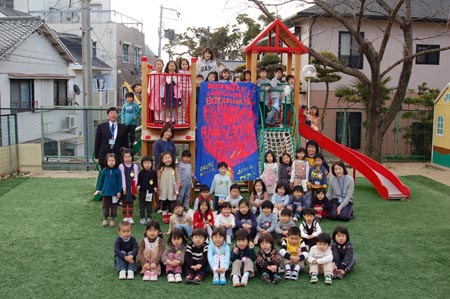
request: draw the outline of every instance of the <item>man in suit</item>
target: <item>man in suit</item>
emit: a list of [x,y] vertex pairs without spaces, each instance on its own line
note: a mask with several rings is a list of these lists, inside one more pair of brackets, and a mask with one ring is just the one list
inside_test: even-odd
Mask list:
[[99,164],[102,169],[106,167],[106,161],[105,161],[107,153],[113,153],[117,156],[117,161],[120,162],[121,160],[121,149],[129,147],[128,143],[127,130],[126,126],[122,124],[117,121],[118,117],[118,112],[116,107],[110,107],[107,111],[107,115],[108,121],[100,124],[97,127],[95,141],[94,157]]

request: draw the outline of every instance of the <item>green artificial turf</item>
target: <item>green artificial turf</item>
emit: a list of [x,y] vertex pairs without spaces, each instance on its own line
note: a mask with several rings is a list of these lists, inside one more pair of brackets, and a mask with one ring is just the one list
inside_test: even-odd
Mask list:
[[[367,180],[357,178],[354,203],[355,219],[345,224],[349,229],[357,259],[357,266],[342,282],[335,280],[332,286],[326,286],[321,276],[318,284],[311,285],[306,274],[302,272],[299,281],[284,281],[279,285],[264,285],[259,278],[251,279],[247,288],[233,288],[229,280],[227,286],[212,286],[210,277],[202,286],[179,284],[168,284],[164,275],[157,283],[143,282],[138,275],[134,281],[119,281],[113,263],[113,243],[117,235],[115,228],[105,228],[101,226],[102,213],[101,202],[92,202],[95,180],[85,179],[21,178],[0,182],[0,246],[1,250],[0,261],[2,276],[0,280],[0,298],[145,298],[292,298],[306,297],[363,298],[447,298],[450,291],[450,276],[448,272],[450,264],[450,188],[421,176],[406,176],[401,179],[411,188],[411,202],[389,201],[382,200]],[[343,223],[324,220],[321,225],[324,231],[331,233],[335,225]],[[143,234],[143,225],[135,224],[133,234],[139,241]],[[137,202],[134,213],[138,213]]]

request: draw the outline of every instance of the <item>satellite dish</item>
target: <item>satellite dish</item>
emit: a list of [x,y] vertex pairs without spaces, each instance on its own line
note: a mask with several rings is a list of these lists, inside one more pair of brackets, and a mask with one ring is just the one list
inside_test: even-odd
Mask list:
[[74,84],[73,87],[74,92],[76,95],[80,95],[81,92],[79,86],[76,84]]

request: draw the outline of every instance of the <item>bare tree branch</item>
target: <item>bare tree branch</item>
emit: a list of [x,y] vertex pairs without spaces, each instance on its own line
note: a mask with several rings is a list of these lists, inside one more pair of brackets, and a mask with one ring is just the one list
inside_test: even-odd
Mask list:
[[[399,0],[395,6],[392,10],[388,11],[389,15],[387,24],[384,32],[383,39],[379,48],[379,51],[378,58],[380,62],[383,59],[387,44],[389,40],[392,29],[392,26],[394,22],[396,16],[404,1],[405,0]],[[384,6],[385,2],[381,0],[377,0],[377,3],[382,3]]]
[[270,21],[274,21],[276,19],[273,16],[262,1],[256,0],[247,0],[250,2],[254,3],[261,11]]

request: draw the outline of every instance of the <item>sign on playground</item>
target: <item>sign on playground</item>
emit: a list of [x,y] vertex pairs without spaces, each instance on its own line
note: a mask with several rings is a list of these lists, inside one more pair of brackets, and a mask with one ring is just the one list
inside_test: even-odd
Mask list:
[[202,184],[211,185],[214,175],[218,173],[217,164],[223,161],[227,163],[233,181],[253,180],[259,176],[258,159],[257,129],[258,123],[258,87],[252,83],[241,83],[203,82],[200,88],[198,107],[197,125],[196,176]]

